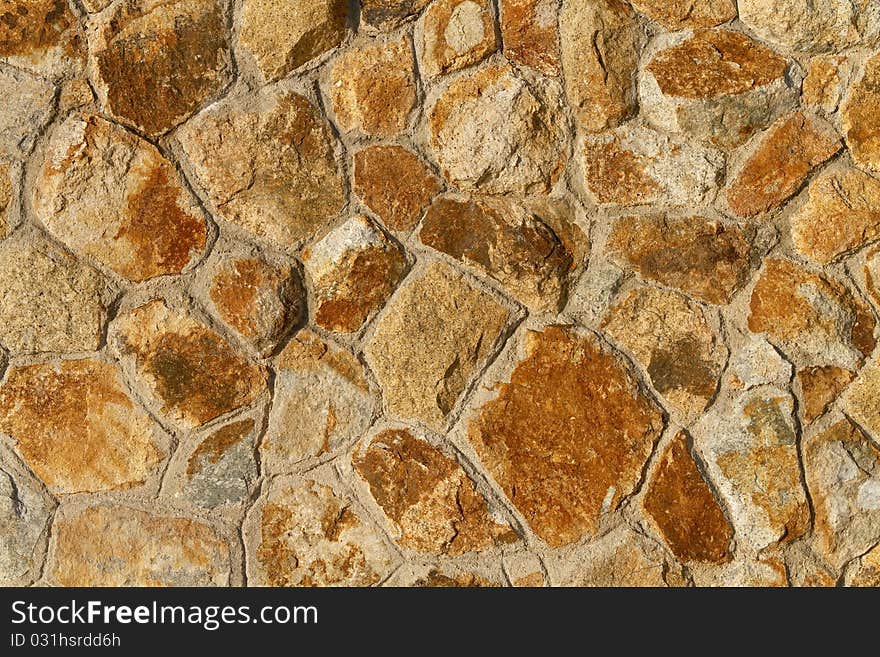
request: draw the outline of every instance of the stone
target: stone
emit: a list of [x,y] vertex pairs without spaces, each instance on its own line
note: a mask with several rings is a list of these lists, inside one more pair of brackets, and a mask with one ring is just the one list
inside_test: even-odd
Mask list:
[[596,531],[603,516],[615,510],[642,480],[642,470],[664,427],[663,415],[657,406],[640,391],[636,381],[621,361],[590,334],[584,336],[561,326],[551,326],[542,331],[526,331],[520,357],[509,378],[492,385],[498,395],[477,409],[468,424],[468,438],[484,466],[538,537],[553,548],[568,544]]
[[314,296],[314,322],[320,327],[330,331],[349,333],[357,332],[373,314],[385,304],[407,269],[407,261],[401,248],[387,237],[370,220],[356,215],[328,234],[305,251],[303,258],[305,269],[311,279]]
[[406,129],[409,116],[417,103],[414,64],[409,39],[405,37],[398,40],[379,42],[374,45],[361,45],[338,56],[330,69],[327,87],[337,124],[345,132],[358,131],[366,135],[377,137],[391,137]]
[[674,555],[683,562],[694,562],[723,563],[731,560],[730,544],[733,537],[733,531],[711,489],[701,473],[688,446],[689,437],[685,432],[679,432],[661,455],[643,502],[645,511],[655,524]]
[[852,559],[862,554],[880,541],[880,448],[848,420],[842,420],[823,431],[805,439],[803,448],[805,476],[815,511],[815,541],[821,555],[835,568],[840,568]]
[[824,0],[818,3],[811,0],[738,0],[740,20],[761,39],[783,48],[796,51],[821,52],[840,50],[863,43],[872,44],[880,37],[880,12],[875,4],[868,0]]
[[[874,174],[880,174],[880,127],[877,120],[877,114],[880,110],[880,52],[867,61],[861,77],[850,87],[845,101],[841,109],[842,125],[848,147],[855,163],[858,167]],[[880,9],[878,9],[878,28],[880,28]]]
[[819,55],[810,59],[806,76],[803,82],[802,91],[802,99],[805,104],[815,106],[830,114],[836,111],[843,97],[845,82],[849,79],[852,67],[848,60],[845,56],[831,55]]
[[797,380],[801,393],[801,410],[804,424],[810,424],[824,414],[837,399],[841,393],[855,377],[854,372],[835,366],[805,368],[797,372]]
[[559,16],[559,36],[561,47],[561,62],[565,80],[566,93],[578,128],[590,134],[615,127],[635,113],[637,106],[635,79],[639,56],[646,39],[637,16],[630,6],[621,0],[565,0]]
[[689,143],[679,142],[652,130],[631,123],[586,141],[582,150],[583,173],[586,190],[593,201],[603,206],[620,206],[629,207],[663,202],[673,206],[690,207],[711,202],[717,192],[723,178],[724,158],[720,151]]
[[757,335],[748,333],[741,336],[739,342],[732,351],[728,364],[729,381],[733,388],[739,390],[747,390],[765,384],[775,385],[779,387],[787,387],[793,378],[793,368],[768,341]]
[[861,271],[868,294],[875,304],[880,305],[880,247],[875,246],[864,254],[864,260],[862,264]]
[[876,342],[874,335],[875,320],[868,307],[841,284],[806,269],[787,259],[774,258],[766,260],[751,296],[748,327],[752,332],[765,334],[768,340],[800,366],[835,365],[855,370],[873,350]]
[[413,229],[433,197],[443,190],[443,183],[418,156],[406,148],[395,145],[369,147],[356,153],[354,159],[354,190],[364,203],[382,222],[385,227],[392,231],[407,232]]
[[115,0],[80,0],[80,3],[88,13],[97,13],[101,11],[111,4]]
[[503,199],[480,198],[461,201],[445,197],[436,199],[426,212],[419,234],[422,243],[474,268],[496,280],[518,300],[531,308],[551,311],[558,308],[564,296],[567,275],[574,267],[573,256],[551,227],[522,205]]
[[790,217],[792,240],[799,253],[821,264],[827,264],[852,251],[880,238],[880,181],[852,167],[841,165],[827,169],[811,182],[806,194],[806,200]]
[[614,340],[628,350],[646,370],[653,386],[674,408],[690,421],[696,419],[714,397],[727,359],[727,350],[716,335],[702,309],[695,303],[679,293],[651,287],[633,289],[610,309],[602,325],[603,330]]
[[63,513],[54,525],[47,577],[53,585],[68,587],[176,586],[181,587],[226,586],[230,584],[231,554],[226,540],[211,526],[197,520],[121,506],[100,505]]
[[[44,128],[52,116],[55,90],[52,85],[30,74],[4,65],[0,65],[0,97],[5,98],[0,114],[0,157],[16,159],[26,156],[32,148],[36,134]],[[0,44],[4,43],[0,35]]]
[[467,67],[480,62],[497,49],[498,45],[496,37],[493,8],[491,0],[435,0],[424,13],[421,23],[423,38],[421,46],[421,67],[427,77],[431,78]]
[[87,80],[82,78],[77,78],[69,80],[62,81],[58,98],[58,105],[59,113],[67,113],[68,111],[81,108],[94,102],[95,98],[94,94]]
[[30,468],[55,495],[126,489],[141,485],[157,474],[160,463],[165,459],[165,446],[154,421],[135,404],[123,385],[118,367],[114,364],[93,359],[81,359],[50,362],[12,367],[0,388],[0,430],[12,438],[16,448]]
[[568,302],[563,313],[586,325],[597,325],[606,314],[625,280],[625,274],[620,268],[608,261],[598,261],[571,287]]
[[248,553],[248,580],[253,586],[372,586],[380,583],[391,571],[394,564],[392,554],[377,531],[365,522],[362,513],[329,486],[311,480],[303,481],[292,478],[274,479],[268,486],[268,490],[250,513],[245,526],[246,536],[252,537],[256,548]]
[[13,202],[14,196],[12,183],[10,163],[0,160],[0,239],[4,238],[8,233],[12,223],[13,211]]
[[162,135],[186,120],[227,85],[232,75],[224,9],[216,0],[124,0],[93,20],[88,31],[89,54],[94,74],[95,87],[104,110],[117,119],[152,137]]
[[691,34],[687,32],[660,36],[654,44],[646,66],[640,72],[638,85],[640,105],[645,119],[658,130],[684,135],[723,149],[732,149],[746,142],[752,135],[770,125],[780,116],[794,109],[798,101],[799,85],[792,75],[790,62],[782,56],[750,39],[742,33],[725,30],[699,30]]
[[142,387],[152,406],[166,421],[182,427],[193,428],[253,402],[266,390],[267,376],[264,368],[251,362],[237,352],[232,345],[201,321],[180,311],[169,308],[163,300],[155,300],[120,314],[111,326],[109,340],[114,354],[119,358],[128,377]]
[[4,0],[0,5],[0,61],[51,78],[78,71],[82,66],[84,58],[84,38],[77,19],[66,0]]
[[478,567],[472,570],[466,563],[459,567],[453,562],[447,561],[437,565],[422,564],[405,564],[394,573],[383,585],[387,587],[444,588],[468,588],[501,587],[506,586],[504,575],[494,564],[488,567]]
[[630,4],[640,13],[655,21],[668,30],[696,29],[713,27],[727,22],[737,17],[737,8],[734,0],[631,0]]
[[176,136],[192,166],[195,177],[205,190],[221,218],[278,248],[292,249],[330,225],[344,205],[343,181],[334,158],[335,141],[328,124],[313,105],[303,96],[275,87],[264,89],[247,101],[225,100],[204,111],[176,132]]
[[276,360],[275,401],[270,412],[267,431],[261,446],[261,460],[265,471],[271,474],[286,472],[303,460],[337,452],[363,434],[377,412],[378,402],[370,390],[365,371],[358,359],[347,351],[324,341],[312,331],[305,329],[296,334]]
[[238,41],[254,59],[264,79],[268,82],[273,82],[282,78],[292,71],[320,57],[342,43],[347,33],[348,7],[345,0],[247,0],[242,6]]
[[419,552],[456,555],[487,550],[495,545],[517,541],[517,535],[510,527],[495,520],[490,514],[485,499],[476,490],[473,482],[458,463],[424,440],[419,439],[406,429],[388,429],[362,444],[353,457],[354,470],[367,484],[371,494],[395,529],[394,539],[401,546]]
[[853,563],[853,567],[847,572],[845,580],[846,586],[857,587],[871,587],[875,588],[880,586],[880,545],[877,545]]
[[558,2],[554,0],[500,0],[500,27],[505,56],[512,61],[532,68],[547,76],[559,76],[562,71],[558,23]]
[[801,111],[778,120],[760,140],[751,154],[737,172],[727,190],[727,201],[734,213],[741,217],[751,217],[777,209],[789,198],[798,191],[812,171],[842,149],[842,142],[830,125]]
[[49,352],[65,353],[97,350],[101,344],[109,302],[108,289],[102,276],[94,269],[78,262],[74,258],[43,239],[37,238],[30,240],[15,237],[0,243],[0,341],[10,351],[27,354]]
[[91,114],[73,114],[52,131],[32,195],[33,212],[49,233],[76,253],[89,257],[100,265],[129,280],[139,282],[159,276],[180,273],[201,257],[206,247],[207,233],[206,219],[197,202],[186,189],[174,165],[152,144],[117,125]]
[[521,193],[542,193],[549,190],[561,174],[566,161],[566,122],[562,113],[560,90],[547,80],[529,84],[508,64],[492,64],[453,82],[437,99],[428,111],[428,145],[446,181],[463,188],[477,188],[488,194]]
[[722,587],[726,588],[737,587],[784,587],[789,586],[788,575],[784,561],[775,555],[769,555],[756,557],[744,554],[735,560],[725,564],[708,568],[696,568],[692,570],[692,574],[695,586],[702,587]]
[[746,284],[751,273],[754,250],[755,231],[697,216],[674,217],[663,214],[619,218],[614,225],[605,251],[621,265],[633,267],[642,277],[680,290],[709,303],[721,305],[729,303],[736,292]]
[[874,359],[864,367],[842,396],[842,404],[845,414],[871,435],[874,440],[880,445],[880,393],[880,361]]
[[360,5],[361,21],[374,29],[389,31],[408,19],[418,14],[431,0],[361,0]]
[[473,377],[485,363],[510,317],[509,311],[488,294],[473,287],[458,273],[447,265],[437,262],[418,274],[411,274],[394,296],[378,320],[364,350],[367,361],[383,389],[385,405],[390,413],[401,418],[420,421],[432,429],[439,430]]
[[739,541],[754,550],[799,538],[810,526],[810,510],[801,481],[792,399],[785,391],[771,386],[762,386],[716,403],[693,428],[694,446],[725,505]]

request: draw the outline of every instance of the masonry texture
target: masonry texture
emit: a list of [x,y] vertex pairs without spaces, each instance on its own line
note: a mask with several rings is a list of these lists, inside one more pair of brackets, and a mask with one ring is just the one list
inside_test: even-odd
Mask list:
[[880,571],[880,2],[865,0],[0,0],[0,585],[444,586],[879,586]]

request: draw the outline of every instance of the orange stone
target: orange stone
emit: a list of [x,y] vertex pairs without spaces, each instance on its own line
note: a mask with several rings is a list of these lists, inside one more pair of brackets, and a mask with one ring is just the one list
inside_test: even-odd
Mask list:
[[510,60],[531,67],[548,76],[558,76],[561,72],[561,56],[559,48],[558,13],[558,3],[554,0],[500,0],[500,22],[504,53]]
[[843,128],[848,146],[857,166],[872,173],[880,173],[880,125],[878,125],[877,116],[880,111],[880,54],[875,54],[865,65],[862,76],[850,89],[841,110]]
[[666,28],[672,30],[680,30],[690,28],[704,28],[713,27],[736,18],[737,10],[734,0],[631,0],[630,4],[640,13],[656,21]]
[[835,366],[805,368],[797,372],[797,381],[800,386],[802,397],[802,414],[804,423],[809,424],[825,413],[855,376],[854,372]]

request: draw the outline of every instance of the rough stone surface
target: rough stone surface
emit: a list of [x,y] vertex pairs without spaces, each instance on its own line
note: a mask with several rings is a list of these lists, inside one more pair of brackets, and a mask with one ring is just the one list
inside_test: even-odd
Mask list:
[[[880,54],[877,54],[866,63],[861,77],[850,89],[842,109],[842,122],[847,144],[855,162],[859,167],[876,174],[880,173],[880,127],[877,122],[877,114],[880,110]],[[878,26],[880,26],[880,9],[878,9]]]
[[8,162],[0,161],[0,240],[8,234],[12,221],[13,189],[12,185],[10,164]]
[[855,376],[853,372],[837,366],[825,366],[801,369],[797,374],[797,380],[801,391],[802,405],[801,410],[804,423],[809,424],[825,413]]
[[[45,126],[52,113],[52,107],[55,91],[52,85],[28,73],[9,67],[0,65],[0,94],[4,99],[3,107],[0,111],[0,155],[10,158],[18,158],[27,154],[32,148],[35,134]],[[4,43],[0,35],[0,44]]]
[[630,4],[640,13],[657,22],[669,30],[675,30],[713,27],[734,19],[737,15],[737,8],[734,0],[631,0]]
[[511,61],[531,67],[547,76],[558,76],[561,72],[561,56],[559,44],[558,11],[559,3],[555,0],[501,0],[499,4],[500,12],[500,27],[504,48],[504,53]]
[[421,65],[426,75],[432,77],[458,70],[479,62],[495,50],[497,46],[492,3],[488,0],[435,0],[428,8],[422,20]]
[[763,384],[770,384],[782,387],[787,386],[793,377],[793,368],[768,341],[761,336],[749,333],[745,335],[737,346],[732,351],[728,365],[728,370],[730,385],[735,389],[740,390],[753,388]]
[[803,83],[802,92],[803,102],[808,105],[816,106],[828,113],[834,112],[838,107],[843,97],[844,85],[851,72],[851,65],[846,57],[835,55],[819,55],[810,60],[807,73]]
[[843,399],[843,406],[847,414],[851,418],[869,433],[880,446],[880,391],[880,362],[875,360],[865,366],[844,394]]
[[845,582],[847,586],[860,587],[876,587],[880,586],[880,545],[876,546],[858,560],[847,574]]
[[0,6],[0,61],[50,77],[54,77],[78,71],[84,58],[84,37],[76,18],[65,0],[4,0]]
[[431,0],[361,0],[361,18],[367,25],[384,30],[392,29],[407,19],[418,14]]

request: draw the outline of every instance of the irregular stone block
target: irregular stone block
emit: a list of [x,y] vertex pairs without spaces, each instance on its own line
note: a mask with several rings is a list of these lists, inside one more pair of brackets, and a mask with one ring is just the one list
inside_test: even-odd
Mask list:
[[435,0],[426,11],[421,22],[421,29],[423,36],[421,52],[421,64],[426,76],[432,77],[458,70],[479,62],[497,49],[493,8],[490,0]]

